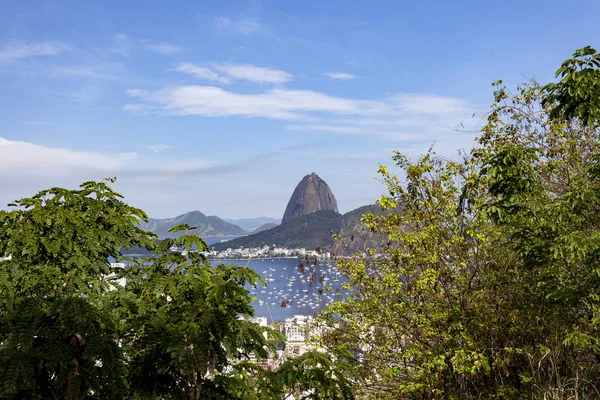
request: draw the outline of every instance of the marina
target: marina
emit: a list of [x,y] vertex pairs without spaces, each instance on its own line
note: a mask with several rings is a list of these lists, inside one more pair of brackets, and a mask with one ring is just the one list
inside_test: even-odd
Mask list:
[[341,296],[340,286],[344,280],[342,275],[337,269],[333,261],[320,261],[316,264],[295,258],[276,258],[272,259],[240,260],[224,260],[219,263],[247,266],[256,271],[265,280],[266,286],[259,284],[255,288],[247,284],[247,288],[256,299],[252,304],[255,309],[255,317],[266,317],[270,323],[282,321],[295,315],[311,316],[321,311],[329,304]]

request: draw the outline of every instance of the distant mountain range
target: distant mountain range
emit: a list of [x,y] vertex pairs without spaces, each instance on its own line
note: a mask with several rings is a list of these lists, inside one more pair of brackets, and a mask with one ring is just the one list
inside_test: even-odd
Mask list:
[[265,223],[252,231],[251,234],[255,234],[261,232],[271,229],[279,225],[278,223]]
[[222,219],[227,222],[238,226],[249,231],[253,231],[262,226],[266,224],[272,224],[277,225],[281,223],[281,219],[272,218],[264,217],[258,217],[254,218],[229,219]]
[[156,233],[160,239],[170,238],[174,238],[182,234],[182,232],[172,233],[167,231],[172,227],[181,224],[187,224],[197,228],[192,232],[202,237],[221,237],[246,235],[248,232],[239,226],[230,223],[223,220],[216,216],[207,216],[199,211],[192,211],[173,218],[161,219],[156,219],[150,218],[148,223],[142,223],[140,226],[142,229]]

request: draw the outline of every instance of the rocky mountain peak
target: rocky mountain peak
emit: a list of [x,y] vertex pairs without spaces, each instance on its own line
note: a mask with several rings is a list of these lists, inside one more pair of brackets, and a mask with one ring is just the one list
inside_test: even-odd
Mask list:
[[313,213],[317,211],[326,210],[333,211],[338,213],[338,209],[337,202],[331,190],[325,181],[320,178],[316,173],[312,172],[311,174],[305,176],[296,187],[288,203],[282,220],[282,224],[296,217]]

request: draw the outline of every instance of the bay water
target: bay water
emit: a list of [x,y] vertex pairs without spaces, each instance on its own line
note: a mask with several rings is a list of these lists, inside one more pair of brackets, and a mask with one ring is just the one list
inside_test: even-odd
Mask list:
[[213,266],[220,264],[232,264],[250,267],[264,279],[266,286],[259,285],[255,288],[248,284],[247,288],[256,299],[252,304],[255,310],[255,316],[267,317],[268,323],[283,321],[287,318],[296,315],[304,315],[311,316],[323,310],[327,305],[341,296],[340,285],[346,280],[337,269],[333,261],[321,261],[317,263],[295,258],[269,258],[265,259],[237,260],[209,260]]

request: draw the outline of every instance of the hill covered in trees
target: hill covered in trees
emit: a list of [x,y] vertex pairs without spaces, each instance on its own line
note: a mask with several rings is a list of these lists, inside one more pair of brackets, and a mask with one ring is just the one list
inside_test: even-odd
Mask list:
[[274,223],[265,223],[257,228],[251,232],[251,234],[255,234],[261,232],[274,228],[280,224]]
[[192,211],[173,218],[159,219],[150,218],[147,222],[141,222],[140,228],[157,234],[160,239],[170,238],[174,238],[182,234],[178,232],[170,232],[169,229],[180,224],[184,224],[195,227],[195,233],[202,237],[217,237],[243,235],[248,234],[245,230],[238,226],[227,222],[216,216],[207,216],[199,211]]
[[324,210],[296,217],[288,222],[279,225],[273,228],[264,231],[217,244],[212,247],[216,250],[223,250],[228,248],[247,247],[277,246],[289,248],[304,248],[313,250],[318,247],[326,247],[330,245],[332,241],[332,234],[337,233],[341,227],[343,218],[341,214],[331,211]]

